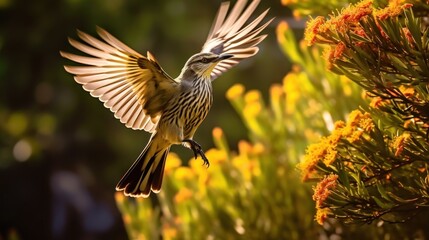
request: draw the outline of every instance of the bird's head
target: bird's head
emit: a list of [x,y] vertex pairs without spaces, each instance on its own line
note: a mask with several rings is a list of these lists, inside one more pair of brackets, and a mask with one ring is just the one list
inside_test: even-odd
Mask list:
[[182,71],[182,77],[186,79],[191,76],[201,78],[210,79],[211,72],[220,61],[233,57],[233,55],[229,54],[217,54],[209,52],[208,53],[204,52],[205,53],[199,53],[192,56],[186,63]]

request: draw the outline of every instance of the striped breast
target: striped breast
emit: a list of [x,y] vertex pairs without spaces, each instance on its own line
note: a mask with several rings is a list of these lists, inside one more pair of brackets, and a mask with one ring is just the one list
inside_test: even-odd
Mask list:
[[183,128],[184,139],[188,139],[192,137],[198,127],[206,117],[213,103],[212,86],[210,80],[205,80],[199,79],[192,82],[191,86],[183,87],[181,92],[177,97],[172,99],[171,103],[167,107],[162,116],[160,121],[165,121],[169,124],[176,124],[176,126]]

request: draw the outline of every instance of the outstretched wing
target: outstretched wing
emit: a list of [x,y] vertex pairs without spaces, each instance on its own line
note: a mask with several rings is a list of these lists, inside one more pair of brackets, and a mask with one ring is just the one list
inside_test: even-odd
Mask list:
[[163,106],[166,102],[168,97],[178,88],[179,84],[164,72],[154,57],[148,52],[146,57],[142,55],[130,48],[103,29],[98,27],[97,32],[102,40],[93,37],[83,32],[78,31],[78,36],[84,42],[80,42],[70,38],[69,41],[71,45],[89,56],[82,56],[64,52],[60,52],[62,56],[75,62],[83,64],[83,66],[65,66],[66,71],[75,75],[74,80],[82,85],[84,89],[104,103],[105,107],[110,109],[118,119],[128,127],[134,129],[143,129],[149,132],[153,132],[157,124]]
[[260,0],[255,0],[243,11],[248,0],[238,0],[228,16],[229,2],[222,3],[201,52],[212,52],[216,54],[231,54],[235,56],[233,57],[222,61],[216,65],[211,74],[211,79],[213,80],[223,73],[237,64],[242,60],[255,55],[259,49],[257,46],[267,35],[258,35],[262,30],[267,27],[273,18],[258,27],[259,23],[263,20],[269,9],[266,10],[250,23],[245,25],[251,15],[259,4]]

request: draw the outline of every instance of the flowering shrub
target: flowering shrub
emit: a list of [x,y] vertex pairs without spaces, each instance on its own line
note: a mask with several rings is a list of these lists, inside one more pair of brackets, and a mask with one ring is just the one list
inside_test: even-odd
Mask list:
[[420,17],[428,14],[428,7],[426,2],[407,3],[399,0],[391,1],[384,5],[379,2],[365,0],[349,7],[327,18],[319,16],[309,21],[304,35],[308,44],[322,44],[328,46],[325,55],[328,69],[340,75],[344,75],[363,88],[371,103],[362,110],[352,111],[346,123],[338,121],[330,135],[321,139],[321,141],[308,147],[306,156],[299,166],[305,180],[312,179],[319,181],[314,194],[317,211],[316,217],[319,223],[323,223],[329,216],[353,223],[362,222],[369,223],[376,220],[395,223],[407,221],[421,213],[429,202],[427,165],[429,157],[428,128],[429,93],[428,86],[429,66],[427,60],[429,52],[428,27]]

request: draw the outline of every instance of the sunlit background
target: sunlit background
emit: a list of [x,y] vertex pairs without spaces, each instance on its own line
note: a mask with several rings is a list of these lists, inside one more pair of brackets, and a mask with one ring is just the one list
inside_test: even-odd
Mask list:
[[[114,187],[122,175],[144,147],[149,136],[146,132],[128,129],[113,117],[112,113],[75,83],[71,75],[64,71],[63,65],[72,63],[60,57],[59,50],[77,53],[67,42],[68,37],[76,38],[76,28],[94,35],[97,24],[142,54],[150,49],[170,76],[177,76],[188,57],[200,50],[221,1],[173,0],[151,1],[131,0],[127,1],[111,0],[70,0],[52,1],[46,0],[28,1],[0,0],[0,190],[0,240],[15,235],[22,239],[125,239],[126,235],[121,218],[114,201]],[[225,96],[227,89],[236,83],[241,83],[248,89],[260,89],[263,94],[267,93],[270,85],[279,82],[290,69],[290,65],[279,49],[274,30],[278,22],[290,15],[288,9],[280,5],[280,1],[263,1],[258,8],[257,13],[270,7],[269,17],[277,18],[264,32],[269,36],[260,46],[260,53],[229,71],[214,82],[215,103],[208,117],[197,132],[195,139],[206,149],[213,147],[212,128],[220,126],[227,135],[232,149],[236,148],[238,139],[247,139],[245,128]],[[186,160],[192,157],[192,152],[179,146],[171,148]],[[303,24],[298,22],[296,27],[298,32],[302,31]]]

